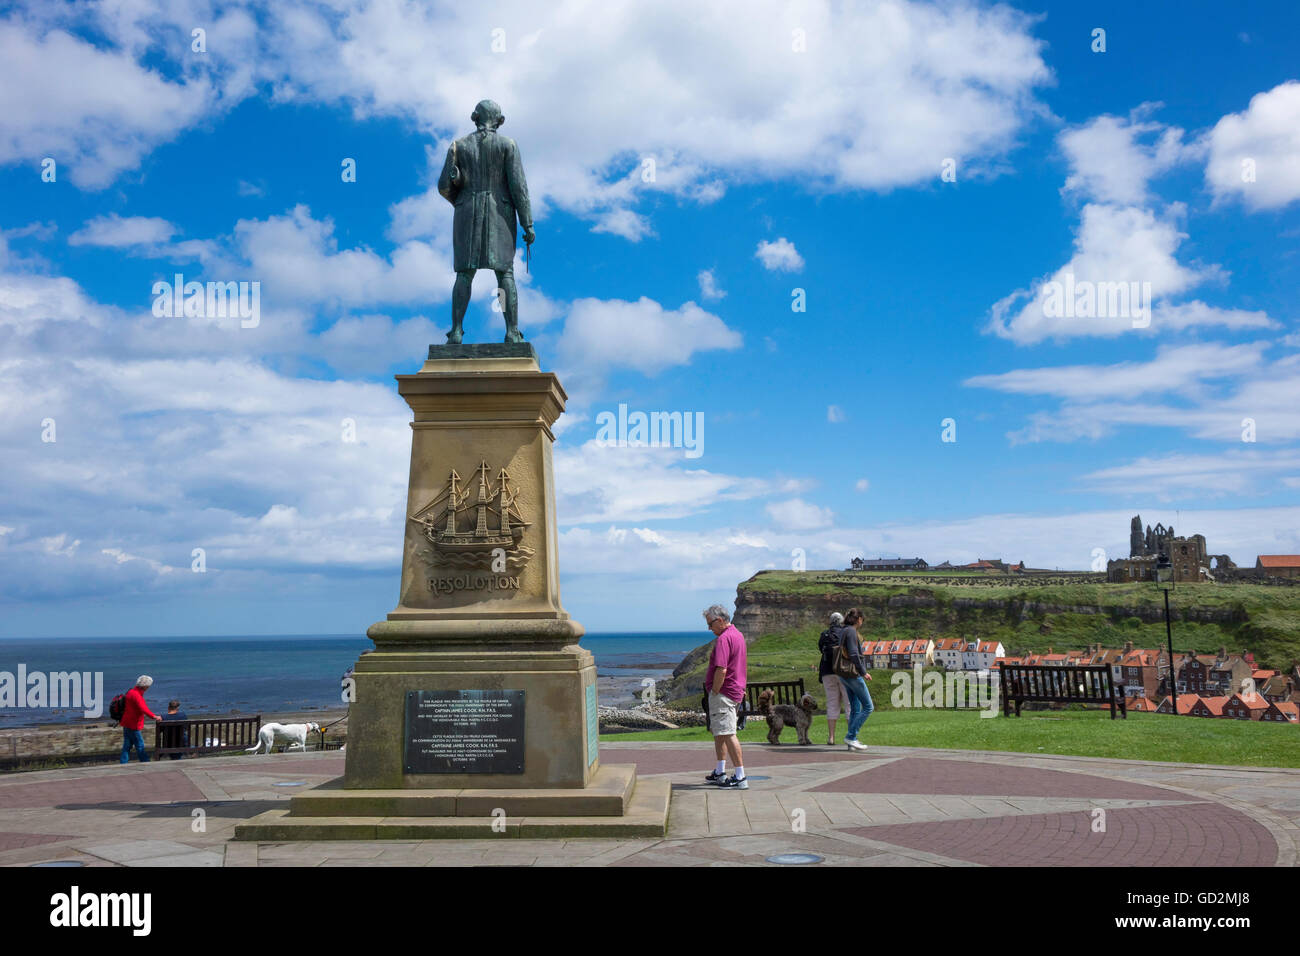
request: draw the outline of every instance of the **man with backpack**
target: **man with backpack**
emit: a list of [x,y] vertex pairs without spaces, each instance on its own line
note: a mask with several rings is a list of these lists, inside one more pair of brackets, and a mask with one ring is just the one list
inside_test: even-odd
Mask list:
[[836,724],[842,711],[846,714],[850,711],[851,706],[848,694],[842,682],[835,672],[834,667],[836,649],[840,644],[841,630],[844,618],[841,613],[835,612],[830,615],[830,626],[821,633],[818,645],[821,656],[819,664],[819,679],[825,691],[828,732],[827,745],[834,745]]
[[142,732],[145,716],[157,721],[161,719],[149,709],[143,694],[153,683],[152,677],[142,674],[137,680],[136,685],[124,695],[118,695],[110,704],[110,717],[116,717],[123,729],[123,744],[120,757],[120,764],[127,764],[130,759],[130,751],[133,746],[137,750],[139,762],[148,762],[150,758],[145,746]]

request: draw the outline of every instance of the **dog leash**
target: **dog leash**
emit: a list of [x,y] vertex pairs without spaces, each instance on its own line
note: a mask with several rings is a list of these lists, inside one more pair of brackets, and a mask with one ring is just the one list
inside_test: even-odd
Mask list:
[[345,716],[334,721],[328,724],[321,726],[317,731],[322,733],[330,727],[347,719],[347,714]]

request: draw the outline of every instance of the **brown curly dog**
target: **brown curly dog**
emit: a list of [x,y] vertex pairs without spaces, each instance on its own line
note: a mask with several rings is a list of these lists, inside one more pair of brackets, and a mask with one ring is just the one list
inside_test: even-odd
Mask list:
[[786,704],[773,705],[774,692],[769,689],[760,693],[758,711],[766,718],[768,725],[768,743],[779,745],[781,732],[786,725],[794,725],[800,745],[811,745],[808,734],[812,715],[816,709],[816,701],[808,694],[803,695],[798,706]]

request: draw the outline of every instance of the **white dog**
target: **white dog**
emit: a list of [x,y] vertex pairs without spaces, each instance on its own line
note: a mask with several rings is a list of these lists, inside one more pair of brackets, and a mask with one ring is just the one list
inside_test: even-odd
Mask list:
[[287,742],[287,750],[296,746],[306,751],[307,734],[321,730],[319,724],[313,723],[287,725],[274,722],[263,724],[258,733],[258,743],[253,748],[247,749],[245,753],[255,753],[265,746],[265,754],[271,753],[274,745],[281,742]]

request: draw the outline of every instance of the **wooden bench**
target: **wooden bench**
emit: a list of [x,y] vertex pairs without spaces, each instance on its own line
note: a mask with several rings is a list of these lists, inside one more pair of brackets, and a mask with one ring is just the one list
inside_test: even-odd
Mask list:
[[1000,683],[1004,715],[1009,717],[1013,703],[1016,716],[1020,715],[1022,702],[1074,703],[1109,704],[1111,720],[1115,718],[1117,709],[1125,720],[1127,716],[1126,699],[1114,682],[1111,667],[1107,665],[1040,666],[1035,665],[1002,665]]
[[179,720],[162,720],[155,722],[154,757],[177,754],[188,755],[217,753],[252,748],[257,742],[257,736],[262,723],[262,714],[248,717],[219,717]]
[[788,704],[797,706],[805,692],[803,678],[798,680],[747,684],[746,698],[742,705],[742,709],[750,716],[757,715],[759,707],[759,695],[766,690],[774,691],[772,705]]
[[[737,730],[743,729],[747,720],[758,716],[758,697],[764,691],[770,689],[774,692],[773,704],[788,704],[797,705],[805,692],[803,678],[791,681],[752,683],[747,685],[746,694],[740,703],[737,713]],[[708,698],[706,694],[702,699],[702,706],[705,712],[706,728],[710,726],[708,710]]]

